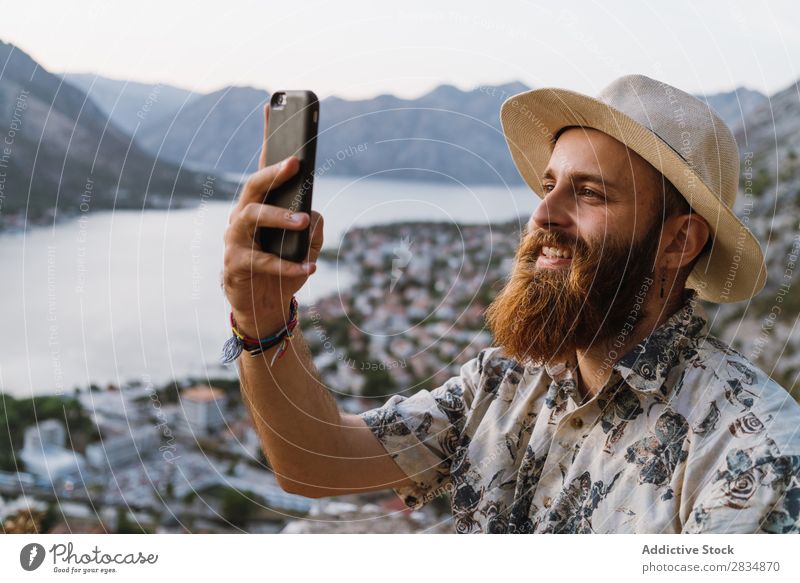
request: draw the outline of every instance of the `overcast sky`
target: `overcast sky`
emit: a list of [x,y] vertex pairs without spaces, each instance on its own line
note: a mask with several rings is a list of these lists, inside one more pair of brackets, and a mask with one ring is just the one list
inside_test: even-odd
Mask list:
[[485,83],[497,84],[519,79],[532,87],[557,86],[593,94],[619,75],[635,72],[654,77],[694,93],[713,93],[742,85],[771,94],[800,78],[800,11],[795,0],[772,1],[754,0],[645,2],[641,1],[470,1],[418,0],[357,2],[248,0],[202,1],[143,0],[134,2],[85,0],[26,2],[0,0],[0,39],[16,44],[52,72],[89,72],[120,79],[171,84],[203,92],[234,84],[266,88],[312,88],[321,98],[332,94],[353,98],[389,93],[413,98],[444,82],[466,89]]

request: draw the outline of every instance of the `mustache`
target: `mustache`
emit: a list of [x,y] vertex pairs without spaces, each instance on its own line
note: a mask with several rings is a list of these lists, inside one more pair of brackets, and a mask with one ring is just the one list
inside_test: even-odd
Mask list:
[[544,247],[561,247],[571,249],[574,263],[592,256],[592,248],[582,239],[559,230],[551,230],[538,228],[524,233],[518,251],[518,260],[525,262],[535,262]]
[[583,240],[577,237],[574,237],[563,231],[559,230],[553,230],[537,228],[524,232],[525,237],[533,243],[544,245],[551,244],[568,245],[585,244]]

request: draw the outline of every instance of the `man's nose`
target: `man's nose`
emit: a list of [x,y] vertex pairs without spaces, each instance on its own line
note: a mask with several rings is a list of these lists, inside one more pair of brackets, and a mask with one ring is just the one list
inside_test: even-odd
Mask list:
[[571,188],[557,187],[545,194],[545,195],[535,209],[529,222],[529,227],[542,229],[559,228],[563,230],[570,230],[573,225],[573,221],[570,214],[570,207],[573,203],[574,194],[572,194]]

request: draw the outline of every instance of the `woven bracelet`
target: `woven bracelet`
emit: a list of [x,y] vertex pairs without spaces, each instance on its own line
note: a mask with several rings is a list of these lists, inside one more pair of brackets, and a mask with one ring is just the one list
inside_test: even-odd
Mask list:
[[290,304],[290,318],[288,323],[276,333],[261,339],[252,338],[239,331],[232,312],[230,316],[232,335],[224,344],[220,360],[221,364],[228,364],[236,360],[244,350],[254,357],[275,346],[280,345],[270,361],[270,365],[274,364],[275,360],[281,358],[285,351],[289,340],[293,337],[293,332],[298,322],[298,302],[293,295]]

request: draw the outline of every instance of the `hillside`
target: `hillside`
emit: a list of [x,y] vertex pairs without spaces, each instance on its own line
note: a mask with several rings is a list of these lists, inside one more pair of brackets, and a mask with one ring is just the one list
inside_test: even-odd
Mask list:
[[[348,100],[333,96],[322,100],[319,143],[320,173],[331,175],[365,176],[379,173],[385,178],[407,178],[438,181],[457,181],[473,184],[521,184],[521,179],[513,167],[500,131],[498,114],[501,103],[508,96],[529,89],[525,84],[516,82],[498,86],[484,86],[466,92],[450,85],[442,85],[415,99],[403,99],[387,94],[360,100]],[[269,96],[268,92],[245,87],[229,87],[201,97],[175,87],[163,98],[167,86],[151,86],[88,76],[79,80],[86,89],[93,83],[90,94],[121,127],[136,128],[136,121],[122,104],[126,99],[140,104],[154,88],[159,89],[158,112],[139,123],[136,139],[148,151],[179,163],[185,161],[196,165],[234,173],[252,172],[255,168],[262,130],[261,108]],[[736,90],[701,96],[732,127],[739,127],[750,113],[768,101],[766,95],[741,87]],[[360,144],[366,144],[354,157],[350,150]]]
[[800,373],[800,335],[797,330],[800,313],[800,272],[798,265],[800,247],[800,86],[797,81],[756,108],[734,132],[742,158],[739,196],[736,207],[737,214],[745,220],[760,242],[767,261],[768,277],[765,289],[751,302],[723,306],[718,309],[715,330],[746,355],[760,364],[786,387],[797,386]]
[[113,122],[129,135],[140,132],[154,125],[161,125],[159,118],[172,117],[180,109],[187,106],[199,95],[184,89],[161,83],[151,84],[111,79],[89,73],[83,74],[66,73],[62,77],[68,82],[87,94]]
[[197,96],[180,109],[159,118],[157,122],[143,127],[137,137],[138,141],[147,151],[178,163],[188,162],[214,171],[239,173],[255,171],[263,138],[263,106],[269,95],[266,91],[245,87],[229,87],[206,95]]
[[5,175],[2,192],[3,220],[18,215],[34,221],[57,213],[70,214],[78,213],[82,203],[88,208],[141,208],[145,206],[168,206],[173,197],[180,200],[199,199],[205,174],[181,169],[175,164],[157,160],[117,127],[85,93],[40,66],[25,53],[12,45],[0,42],[0,117],[3,121],[0,130],[8,146],[1,161]]

